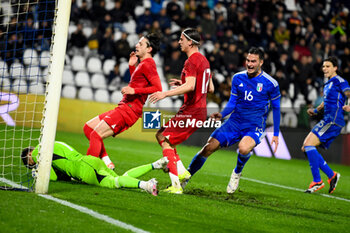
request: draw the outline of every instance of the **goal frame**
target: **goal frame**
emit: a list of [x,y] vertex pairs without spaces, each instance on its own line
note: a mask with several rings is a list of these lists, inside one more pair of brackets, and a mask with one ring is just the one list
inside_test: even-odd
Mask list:
[[71,8],[71,0],[57,0],[55,12],[55,18],[53,26],[52,43],[50,51],[50,56],[51,56],[48,75],[48,82],[45,94],[45,103],[43,113],[42,126],[40,135],[39,146],[38,167],[36,171],[35,193],[42,194],[48,193],[53,150],[56,132],[57,123],[60,99],[61,95],[62,77],[64,66],[68,35],[68,30]]

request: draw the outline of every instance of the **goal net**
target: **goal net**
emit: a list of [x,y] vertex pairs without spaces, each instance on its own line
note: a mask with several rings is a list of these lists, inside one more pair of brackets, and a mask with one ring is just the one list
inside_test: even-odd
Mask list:
[[[49,175],[51,163],[52,152],[58,112],[64,57],[66,45],[68,24],[71,1],[65,0],[0,0],[0,135],[0,189],[24,189],[33,190],[38,182],[45,187],[38,192],[43,193],[47,192]],[[25,167],[21,158],[21,153],[24,148],[39,146],[39,157],[37,166],[32,170]],[[65,8],[65,13],[61,12],[60,8]],[[33,179],[32,173],[35,174],[36,179]],[[47,164],[44,169],[42,164]],[[54,48],[59,46],[61,49]],[[64,4],[68,5],[59,7]],[[48,156],[44,153],[51,154]],[[61,34],[58,38],[57,34]]]

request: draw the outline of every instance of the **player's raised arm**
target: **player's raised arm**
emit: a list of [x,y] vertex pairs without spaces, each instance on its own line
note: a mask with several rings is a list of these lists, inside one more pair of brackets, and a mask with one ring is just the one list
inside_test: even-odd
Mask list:
[[164,98],[167,97],[184,94],[194,90],[195,88],[196,82],[196,78],[192,76],[188,76],[190,77],[186,77],[186,82],[183,84],[179,86],[174,89],[169,90],[165,92],[159,92],[153,93],[150,97],[150,101],[151,103],[155,103]]

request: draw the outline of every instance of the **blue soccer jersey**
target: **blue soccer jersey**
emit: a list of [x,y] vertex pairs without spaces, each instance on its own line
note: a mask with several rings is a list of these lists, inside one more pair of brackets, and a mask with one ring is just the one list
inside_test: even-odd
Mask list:
[[234,110],[234,114],[231,114],[230,119],[240,124],[242,129],[247,128],[254,126],[260,127],[265,129],[266,124],[266,120],[269,110],[269,106],[270,102],[277,99],[281,96],[279,88],[278,82],[269,75],[262,71],[258,76],[251,78],[247,76],[247,71],[243,71],[238,73],[233,76],[231,94],[237,97],[236,105]]
[[327,122],[332,122],[342,127],[345,125],[344,117],[344,113],[342,108],[347,98],[344,93],[345,91],[350,90],[350,88],[348,82],[339,76],[337,75],[328,80],[328,81],[324,86],[324,120]]

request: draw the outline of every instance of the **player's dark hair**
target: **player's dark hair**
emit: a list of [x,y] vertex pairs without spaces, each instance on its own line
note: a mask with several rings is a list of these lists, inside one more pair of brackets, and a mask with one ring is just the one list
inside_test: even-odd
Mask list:
[[29,147],[24,149],[23,150],[21,154],[21,158],[25,166],[30,169],[34,167],[32,165],[31,167],[28,163],[28,153],[32,151],[33,151],[34,148],[33,147]]
[[333,56],[331,56],[329,57],[323,60],[325,61],[322,62],[328,62],[333,63],[331,64],[335,67],[337,67],[336,74],[338,75],[342,75],[342,71],[341,73],[337,57]]
[[193,45],[199,46],[200,44],[200,42],[201,38],[199,33],[196,29],[192,28],[188,28],[186,29],[181,33],[189,40],[191,40]]
[[264,51],[262,49],[255,47],[251,47],[253,48],[250,48],[248,52],[249,54],[253,54],[258,55],[260,60],[264,60]]
[[151,33],[144,36],[148,41],[149,42],[148,46],[151,47],[152,47],[152,49],[151,53],[152,57],[159,51],[160,47],[160,39],[159,35],[154,33]]
[[336,57],[332,56],[329,57],[325,59],[324,58],[324,62],[328,62],[333,63],[331,64],[335,67],[338,67],[339,69],[338,63],[338,59]]

